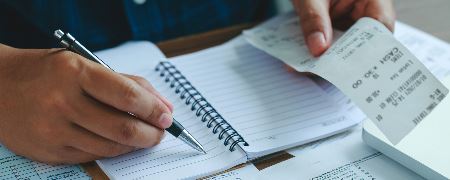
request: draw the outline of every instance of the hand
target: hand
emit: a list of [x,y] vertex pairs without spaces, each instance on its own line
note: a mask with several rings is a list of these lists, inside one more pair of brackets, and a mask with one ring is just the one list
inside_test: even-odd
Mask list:
[[347,28],[357,20],[362,17],[371,17],[381,22],[389,29],[393,32],[395,20],[395,12],[391,0],[292,0],[295,9],[301,20],[301,26],[308,48],[313,56],[319,56],[331,45],[332,39],[332,25],[342,28]]
[[17,154],[42,162],[53,164],[85,162],[105,157],[115,156],[141,148],[154,146],[160,141],[164,133],[163,129],[169,127],[172,122],[172,105],[157,92],[152,87],[147,81],[140,77],[118,74],[71,52],[60,49],[40,50],[25,50],[13,48],[0,44],[0,142]]

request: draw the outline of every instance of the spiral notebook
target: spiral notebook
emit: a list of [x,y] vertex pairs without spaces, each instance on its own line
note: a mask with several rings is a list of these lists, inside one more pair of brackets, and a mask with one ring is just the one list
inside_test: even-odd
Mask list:
[[98,53],[98,55],[119,72],[143,76],[160,92],[174,104],[174,117],[188,129],[199,142],[203,144],[207,154],[203,155],[168,134],[160,144],[152,148],[139,150],[117,157],[96,161],[111,179],[171,179],[196,178],[222,171],[255,158],[309,142],[344,131],[360,121],[346,117],[335,103],[320,87],[307,77],[287,72],[283,63],[260,51],[255,49],[240,37],[225,44],[194,53],[173,58],[167,61],[157,47],[147,42],[128,43],[116,48]]

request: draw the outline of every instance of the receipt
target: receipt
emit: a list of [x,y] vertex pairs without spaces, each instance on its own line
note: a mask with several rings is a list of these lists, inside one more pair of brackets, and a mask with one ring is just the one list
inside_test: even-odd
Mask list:
[[253,29],[244,32],[247,41],[256,47],[283,61],[298,71],[315,73],[331,82],[354,101],[360,108],[378,127],[392,143],[396,144],[420,123],[446,95],[448,91],[413,54],[394,38],[387,28],[376,20],[369,18],[362,18],[338,39],[322,56],[315,58],[310,55],[300,32],[299,21],[295,14],[288,13],[271,20]]

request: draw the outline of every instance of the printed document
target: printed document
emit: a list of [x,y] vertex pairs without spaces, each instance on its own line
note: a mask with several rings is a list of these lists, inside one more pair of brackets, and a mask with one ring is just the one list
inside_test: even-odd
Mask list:
[[288,13],[275,18],[253,29],[244,32],[246,38],[252,45],[278,58],[299,71],[304,72],[312,72],[331,82],[354,101],[358,106],[380,129],[393,144],[397,143],[428,115],[445,96],[449,92],[414,55],[395,38],[383,24],[371,18],[363,18],[359,20],[348,30],[320,57],[314,58],[308,53],[299,27],[299,21],[294,13]]

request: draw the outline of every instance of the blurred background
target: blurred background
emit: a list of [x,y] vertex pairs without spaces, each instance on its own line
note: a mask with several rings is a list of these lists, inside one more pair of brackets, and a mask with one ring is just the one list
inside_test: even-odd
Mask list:
[[[450,20],[449,22],[450,14],[450,0],[394,0],[394,4],[397,14],[397,19],[405,23],[420,29],[437,37],[448,42],[450,41]],[[292,4],[290,0],[274,0],[276,5],[276,9],[278,13],[286,12],[292,10]]]

